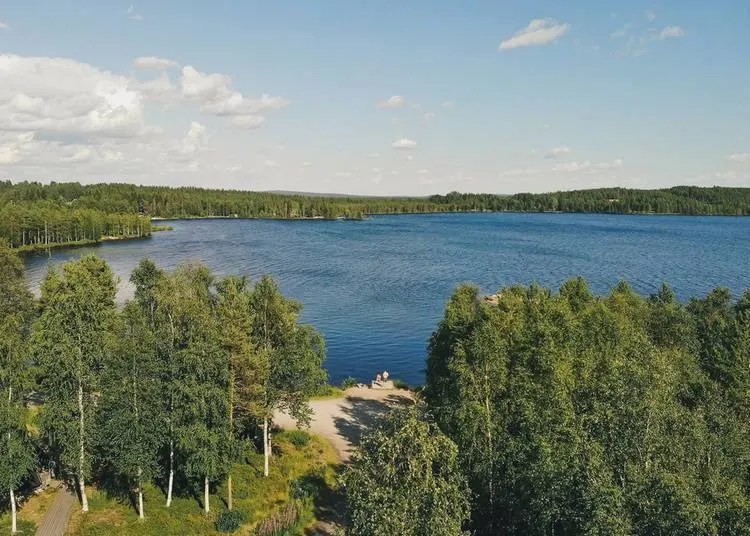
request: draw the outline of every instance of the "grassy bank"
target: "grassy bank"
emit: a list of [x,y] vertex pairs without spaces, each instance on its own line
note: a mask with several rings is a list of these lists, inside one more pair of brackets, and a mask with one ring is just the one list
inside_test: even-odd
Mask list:
[[[301,486],[310,491],[309,499],[296,501],[299,506],[299,520],[296,534],[303,534],[304,528],[313,526],[335,505],[338,458],[332,446],[323,438],[298,432],[280,432],[274,436],[275,447],[269,477],[263,477],[263,456],[253,451],[245,453],[245,463],[236,463],[233,470],[234,508],[247,515],[247,521],[236,534],[253,534],[257,525],[280,512],[293,500],[289,491]],[[213,492],[210,498],[211,514],[205,517],[202,510],[202,492],[175,497],[170,508],[165,508],[165,496],[161,489],[151,486],[146,487],[144,495],[146,520],[140,522],[129,498],[114,497],[99,489],[92,489],[89,496],[90,512],[85,515],[76,510],[68,527],[68,534],[76,536],[101,536],[115,534],[129,536],[180,536],[221,534],[216,530],[215,522],[220,513],[226,510],[225,502],[226,490],[224,481]]]

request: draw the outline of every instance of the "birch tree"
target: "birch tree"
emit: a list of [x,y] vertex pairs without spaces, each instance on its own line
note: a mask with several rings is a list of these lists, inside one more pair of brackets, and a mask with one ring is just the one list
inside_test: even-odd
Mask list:
[[19,258],[4,245],[0,243],[0,391],[3,397],[0,401],[0,475],[0,497],[7,493],[11,509],[11,533],[17,533],[17,508],[16,491],[22,482],[37,465],[33,445],[29,439],[23,419],[25,409],[23,397],[28,386],[29,374],[29,365],[28,340],[33,308],[33,299],[27,287],[23,274],[23,266]]
[[198,265],[185,265],[169,276],[172,281],[170,303],[170,316],[175,335],[175,370],[173,419],[180,452],[185,462],[185,473],[194,482],[202,479],[204,496],[203,506],[206,513],[210,511],[209,496],[210,484],[226,474],[227,462],[227,440],[228,420],[226,355],[220,344],[215,314],[214,298],[211,292],[212,276],[206,267]]
[[325,345],[322,336],[310,327],[297,324],[302,307],[299,302],[285,298],[272,278],[265,276],[254,285],[251,302],[253,316],[252,335],[257,347],[252,366],[257,382],[252,405],[255,415],[262,423],[264,459],[264,475],[268,477],[271,448],[271,427],[274,410],[280,409],[287,412],[300,423],[309,422],[311,411],[307,400],[326,382],[327,375],[322,367],[325,357]]
[[129,302],[123,309],[119,324],[117,349],[107,366],[101,406],[102,449],[107,467],[124,478],[136,494],[138,517],[144,520],[143,486],[158,474],[159,464],[159,449],[163,442],[163,433],[161,405],[160,363],[155,354],[154,336],[148,325],[148,320],[135,302]]
[[99,372],[110,352],[112,331],[115,314],[116,280],[107,263],[95,256],[84,256],[79,260],[66,263],[59,272],[51,268],[41,286],[41,315],[35,325],[35,347],[43,372],[43,388],[47,396],[43,412],[43,424],[47,436],[60,453],[60,464],[63,470],[75,476],[80,491],[82,512],[89,511],[85,484],[90,474],[92,444],[96,436],[95,425],[96,398],[99,392]]
[[[218,294],[218,305],[217,310],[219,326],[219,337],[227,358],[228,377],[227,390],[228,426],[227,432],[228,450],[231,461],[236,456],[235,439],[235,413],[245,408],[247,404],[248,394],[252,392],[254,380],[251,367],[254,350],[251,334],[252,322],[252,312],[250,306],[251,295],[246,278],[230,276],[220,281],[217,286]],[[230,512],[233,508],[233,494],[231,464],[230,462],[227,477],[227,507]]]

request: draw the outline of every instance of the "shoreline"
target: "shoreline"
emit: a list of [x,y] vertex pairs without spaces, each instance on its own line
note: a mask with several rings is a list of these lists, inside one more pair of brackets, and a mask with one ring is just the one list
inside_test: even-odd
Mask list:
[[98,246],[105,242],[133,241],[144,240],[152,238],[152,234],[140,236],[114,237],[116,236],[104,236],[97,240],[82,240],[71,242],[44,244],[38,244],[22,246],[10,249],[20,255],[38,255],[52,250],[69,249],[73,249]]

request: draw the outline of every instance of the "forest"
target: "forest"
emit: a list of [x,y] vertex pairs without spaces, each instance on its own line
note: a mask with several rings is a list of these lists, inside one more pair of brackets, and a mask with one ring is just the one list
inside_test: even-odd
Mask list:
[[99,184],[18,182],[0,181],[0,238],[9,241],[12,247],[44,249],[52,244],[96,242],[105,237],[127,238],[147,236],[151,233],[150,218],[188,218],[221,217],[295,219],[308,218],[333,219],[337,218],[362,219],[369,215],[474,211],[555,212],[578,212],[624,214],[743,215],[750,215],[750,188],[680,187],[658,190],[639,190],[613,188],[534,194],[497,195],[452,193],[421,198],[389,197],[325,196],[159,186],[139,186],[128,184]]
[[[458,285],[427,344],[425,385],[415,389],[415,402],[396,409],[366,430],[350,464],[331,473],[330,463],[301,482],[286,465],[293,455],[308,462],[326,447],[314,442],[303,452],[287,445],[315,441],[308,436],[286,436],[273,428],[273,412],[283,408],[303,426],[311,416],[308,400],[326,386],[325,341],[314,328],[299,323],[300,304],[283,296],[270,276],[251,282],[237,275],[218,278],[202,265],[184,265],[169,273],[143,259],[131,275],[135,296],[122,306],[115,306],[116,280],[109,266],[96,256],[86,256],[49,271],[36,298],[28,290],[20,258],[12,248],[0,247],[0,495],[0,518],[15,530],[19,497],[25,497],[38,469],[50,469],[76,486],[79,498],[78,534],[108,534],[104,528],[86,530],[86,516],[116,508],[122,534],[192,534],[254,526],[257,534],[303,534],[294,501],[325,500],[316,484],[328,479],[343,498],[345,533],[351,536],[638,535],[750,536],[750,290],[737,298],[721,287],[683,304],[666,284],[654,296],[640,296],[624,281],[602,296],[593,295],[584,279],[572,279],[555,291],[538,285],[505,287],[489,302],[473,284]],[[284,529],[259,533],[262,522],[254,505],[274,494],[279,498],[265,507],[292,517]],[[281,478],[273,494],[262,483]]]

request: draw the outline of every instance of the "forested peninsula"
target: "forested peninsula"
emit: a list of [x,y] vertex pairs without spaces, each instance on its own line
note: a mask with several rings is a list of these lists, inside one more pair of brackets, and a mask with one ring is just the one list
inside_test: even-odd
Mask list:
[[5,239],[14,248],[25,250],[44,249],[55,246],[95,243],[108,238],[126,239],[151,236],[151,218],[177,219],[182,218],[358,219],[375,214],[394,214],[489,211],[498,212],[555,212],[625,214],[750,215],[750,188],[696,187],[679,187],[657,190],[639,190],[611,188],[536,194],[523,193],[511,195],[452,193],[421,198],[334,196],[204,189],[188,187],[140,186],[125,184],[97,184],[20,182],[0,181],[0,239]]

